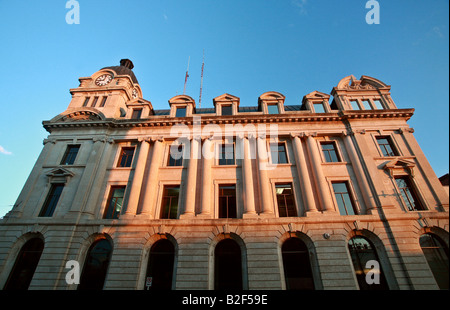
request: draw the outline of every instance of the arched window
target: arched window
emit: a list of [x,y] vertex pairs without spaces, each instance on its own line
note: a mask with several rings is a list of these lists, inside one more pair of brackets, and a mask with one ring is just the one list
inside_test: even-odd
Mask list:
[[217,244],[215,248],[214,257],[214,289],[219,290],[228,289],[243,290],[242,262],[241,250],[237,242],[232,239],[224,239]]
[[151,287],[149,284],[148,288],[151,290],[156,290],[160,289],[164,290],[168,290],[172,289],[172,282],[174,266],[175,248],[172,242],[166,239],[161,239],[154,244],[151,248],[148,262],[146,278],[146,285],[151,282]]
[[89,250],[86,258],[78,287],[79,290],[102,290],[105,280],[109,264],[112,251],[112,245],[108,240],[104,239],[99,239],[92,244]]
[[440,289],[449,289],[449,252],[448,248],[442,240],[438,237],[436,235],[427,233],[421,236],[419,240],[422,250],[427,260],[429,266]]
[[[389,289],[382,269],[380,261],[374,246],[369,240],[361,236],[356,236],[348,241],[348,247],[351,257],[358,282],[360,290],[384,290]],[[375,261],[375,265],[374,265],[369,261]],[[366,275],[370,272],[370,275]]]
[[282,256],[286,285],[286,289],[291,290],[313,290],[315,289],[313,278],[309,256],[309,252],[305,243],[298,238],[290,238],[284,242],[282,246]]
[[6,290],[24,290],[28,289],[41,256],[42,252],[44,248],[44,241],[40,238],[33,238],[26,242],[21,249],[15,263],[4,288]]

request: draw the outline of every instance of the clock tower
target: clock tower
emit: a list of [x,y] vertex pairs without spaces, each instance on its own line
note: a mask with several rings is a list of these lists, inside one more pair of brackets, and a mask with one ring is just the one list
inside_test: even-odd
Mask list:
[[137,79],[133,71],[134,66],[132,61],[128,59],[122,59],[119,66],[109,66],[101,69],[89,77],[83,77],[79,78],[80,84],[77,88],[70,89],[72,99],[66,111],[61,114],[67,119],[77,112],[87,113],[93,115],[99,119],[119,119],[134,118],[138,114],[134,111],[139,111],[140,116],[149,115],[153,115],[153,109],[150,102],[142,98],[142,92]]

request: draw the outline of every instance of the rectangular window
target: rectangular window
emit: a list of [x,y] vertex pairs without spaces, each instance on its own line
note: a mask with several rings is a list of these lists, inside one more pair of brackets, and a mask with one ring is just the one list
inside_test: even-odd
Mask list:
[[395,180],[401,196],[409,211],[415,211],[424,210],[424,209],[419,200],[415,190],[414,189],[408,177],[396,177]]
[[186,117],[186,107],[182,107],[184,108],[176,108],[176,117]]
[[107,96],[104,96],[102,99],[100,106],[100,107],[104,107],[106,103],[107,99]]
[[110,192],[108,199],[107,206],[104,216],[105,219],[118,219],[122,208],[125,191],[126,186],[112,186]]
[[84,103],[83,102],[83,107],[86,107],[88,105],[90,98],[91,97],[86,97]]
[[143,109],[133,109],[132,115],[131,118],[134,119],[139,119],[141,118],[142,110]]
[[235,165],[235,153],[234,144],[230,143],[228,144],[222,144],[220,145],[219,154],[219,165]]
[[368,100],[362,100],[363,106],[365,110],[372,110],[372,106],[370,105],[370,101]]
[[53,214],[58,202],[65,184],[52,184],[49,192],[47,196],[44,204],[43,207],[40,212],[39,217],[51,217]]
[[293,217],[297,216],[297,214],[292,185],[291,183],[287,184],[275,184],[276,189],[276,193],[279,215],[281,217]]
[[348,183],[346,182],[336,182],[332,184],[336,200],[338,205],[339,213],[342,215],[354,215],[356,214],[354,206],[354,203],[349,190]]
[[164,186],[162,201],[161,212],[161,219],[175,219],[177,218],[178,206],[179,195],[180,191],[180,187],[178,186]]
[[286,151],[286,147],[285,143],[276,143],[274,144],[270,144],[270,149],[272,161],[273,164],[284,164],[288,163],[288,161]]
[[170,166],[182,166],[183,162],[183,145],[171,145],[169,148],[169,157],[167,165]]
[[326,162],[340,162],[340,159],[337,152],[336,146],[334,142],[321,142],[321,146],[324,157]]
[[268,114],[279,114],[278,105],[269,105],[267,106],[268,112]]
[[378,136],[380,137],[376,137],[377,142],[381,151],[384,157],[385,156],[398,156],[398,154],[393,146],[391,139],[389,136]]
[[380,99],[377,99],[373,100],[373,101],[376,108],[377,109],[384,109],[384,108]]
[[224,105],[226,106],[222,106],[222,115],[232,115],[232,106],[230,105]]
[[123,147],[121,150],[117,167],[131,167],[132,162],[134,153],[134,147]]
[[236,193],[236,185],[219,185],[219,218],[237,218],[237,214]]
[[60,164],[63,165],[72,165],[74,162],[76,158],[78,152],[80,148],[80,145],[68,145],[66,151],[62,160]]
[[357,100],[350,100],[350,104],[353,110],[360,110],[360,108]]
[[100,97],[94,97],[92,105],[92,107],[95,107],[99,98]]
[[315,103],[317,104],[313,104],[315,112],[316,113],[325,113],[324,105],[321,103]]

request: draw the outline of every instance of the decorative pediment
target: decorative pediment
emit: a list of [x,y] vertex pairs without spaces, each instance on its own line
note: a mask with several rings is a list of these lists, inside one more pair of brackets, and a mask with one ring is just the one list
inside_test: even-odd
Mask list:
[[354,77],[356,76],[351,75],[342,79],[339,83],[337,87],[337,89],[355,90],[373,90],[383,88],[390,88],[390,86],[379,80],[369,76],[364,76],[363,74],[359,80]]
[[406,174],[412,177],[414,177],[414,167],[416,166],[414,162],[404,159],[396,159],[386,163],[383,168],[385,170],[392,176],[397,175]]
[[48,172],[46,175],[49,179],[49,183],[67,183],[68,179],[74,176],[74,173],[73,173],[66,169],[62,168],[55,168]]
[[213,103],[215,107],[217,103],[237,103],[239,106],[240,98],[230,94],[226,93],[224,94],[219,96],[213,99]]
[[101,121],[102,119],[97,113],[90,111],[76,111],[63,116],[57,121],[64,122],[69,122],[88,121]]
[[185,95],[177,95],[179,96],[172,97],[169,101],[169,103],[170,105],[175,104],[193,104],[195,107],[195,101],[192,97]]
[[261,95],[260,94],[259,100],[264,101],[282,100],[283,101],[285,100],[285,96],[278,92],[272,91],[268,91],[270,92],[266,92]]

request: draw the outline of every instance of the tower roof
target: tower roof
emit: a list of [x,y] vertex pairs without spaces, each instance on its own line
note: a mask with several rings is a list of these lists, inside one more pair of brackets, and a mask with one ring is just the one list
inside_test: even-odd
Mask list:
[[121,59],[120,62],[120,66],[112,66],[101,68],[104,69],[108,69],[112,70],[118,75],[126,75],[130,76],[130,77],[134,83],[139,84],[135,75],[133,71],[131,70],[135,67],[134,66],[131,60],[127,59]]

